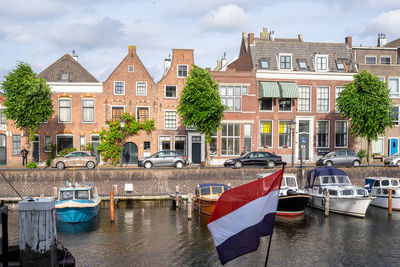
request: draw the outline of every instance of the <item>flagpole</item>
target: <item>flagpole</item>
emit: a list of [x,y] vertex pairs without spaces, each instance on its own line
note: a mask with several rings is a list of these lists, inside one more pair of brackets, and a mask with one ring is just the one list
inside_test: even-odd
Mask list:
[[[267,267],[267,266],[269,255],[271,242],[272,238],[273,232],[272,230],[270,237],[268,247],[266,256],[265,267]],[[282,165],[282,169],[284,170],[286,163],[287,162],[283,162]]]

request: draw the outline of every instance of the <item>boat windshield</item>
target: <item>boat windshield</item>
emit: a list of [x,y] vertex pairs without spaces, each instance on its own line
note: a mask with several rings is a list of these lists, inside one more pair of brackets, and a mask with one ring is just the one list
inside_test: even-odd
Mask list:
[[75,191],[75,199],[88,200],[89,198],[89,191],[87,190],[77,190],[79,191]]
[[221,186],[213,186],[212,189],[212,193],[215,194],[222,194],[223,192],[223,187]]
[[296,179],[293,177],[286,177],[286,185],[290,187],[296,187]]
[[60,191],[60,200],[72,200],[73,198],[73,191]]
[[346,176],[336,176],[336,183],[345,184],[350,184],[351,186],[351,183],[348,177]]
[[202,187],[204,188],[200,188],[200,195],[207,195],[211,194],[211,188],[209,187]]

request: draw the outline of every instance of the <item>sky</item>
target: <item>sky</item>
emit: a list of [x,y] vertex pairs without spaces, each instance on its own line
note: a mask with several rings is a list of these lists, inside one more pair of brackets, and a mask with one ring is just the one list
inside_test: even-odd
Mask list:
[[80,63],[100,81],[104,81],[118,65],[127,54],[129,45],[136,45],[137,54],[156,82],[160,79],[163,73],[164,59],[170,56],[174,48],[194,49],[195,64],[203,68],[216,66],[216,61],[226,53],[228,62],[239,54],[242,32],[253,32],[257,37],[264,27],[274,31],[277,38],[296,38],[299,33],[303,34],[304,41],[323,42],[343,42],[346,36],[353,36],[353,46],[375,46],[377,42],[377,33],[385,33],[389,42],[400,37],[400,0],[231,0],[100,0],[0,0],[0,81],[4,80],[5,75],[15,67],[18,61],[28,62],[35,72],[39,73],[66,53],[72,54],[72,50],[76,51]]

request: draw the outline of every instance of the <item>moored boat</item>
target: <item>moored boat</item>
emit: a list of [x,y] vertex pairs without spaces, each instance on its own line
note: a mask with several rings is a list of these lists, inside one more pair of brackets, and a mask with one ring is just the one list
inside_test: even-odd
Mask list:
[[367,177],[365,180],[365,187],[371,195],[375,197],[371,204],[371,205],[379,207],[388,209],[389,193],[389,189],[392,189],[392,210],[400,210],[400,184],[398,178],[378,177]]
[[307,180],[307,185],[305,188],[305,192],[312,196],[311,205],[314,208],[325,210],[326,192],[329,192],[329,211],[332,212],[354,216],[359,217],[364,217],[367,209],[374,198],[368,194],[366,189],[353,185],[346,173],[342,170],[331,167],[322,167],[308,171]]
[[67,182],[66,186],[60,187],[58,191],[58,198],[56,202],[57,218],[64,222],[72,223],[76,223],[88,221],[97,216],[99,210],[101,199],[98,195],[95,186],[91,184],[72,184]]
[[[287,216],[294,216],[303,214],[312,196],[305,194],[303,190],[299,189],[296,177],[294,174],[284,174],[282,180],[277,210],[276,215]],[[257,174],[258,179],[262,178],[271,174],[272,173],[266,173],[262,174]]]
[[214,210],[216,203],[218,199],[222,194],[224,192],[230,189],[230,187],[226,185],[222,184],[214,183],[209,183],[205,184],[200,184],[196,186],[195,194],[193,199],[194,209],[203,213],[211,216]]

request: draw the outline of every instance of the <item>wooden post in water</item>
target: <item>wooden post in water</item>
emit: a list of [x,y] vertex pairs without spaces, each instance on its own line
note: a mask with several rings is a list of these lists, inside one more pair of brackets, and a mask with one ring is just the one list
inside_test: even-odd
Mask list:
[[391,216],[392,214],[392,188],[389,188],[388,204],[388,215]]
[[55,199],[51,198],[44,198],[40,199],[35,199],[23,200],[18,203],[19,240],[19,248],[20,262],[21,266],[58,266],[57,257],[57,248],[56,241],[57,237],[56,220]]
[[326,191],[325,200],[325,215],[326,217],[329,216],[329,208],[330,194],[329,190]]
[[175,193],[176,208],[179,209],[180,207],[180,201],[179,190],[179,186],[176,186],[176,195]]
[[75,186],[75,161],[73,161],[73,183]]
[[189,193],[188,196],[188,220],[192,220],[192,216],[193,202],[192,198],[193,194]]
[[0,221],[2,228],[2,235],[0,239],[0,252],[2,256],[0,263],[0,265],[4,267],[8,267],[8,207],[6,206],[0,206]]
[[110,221],[113,222],[114,222],[115,219],[114,214],[114,192],[110,192]]
[[58,197],[58,188],[57,187],[53,187],[53,196],[57,201]]

